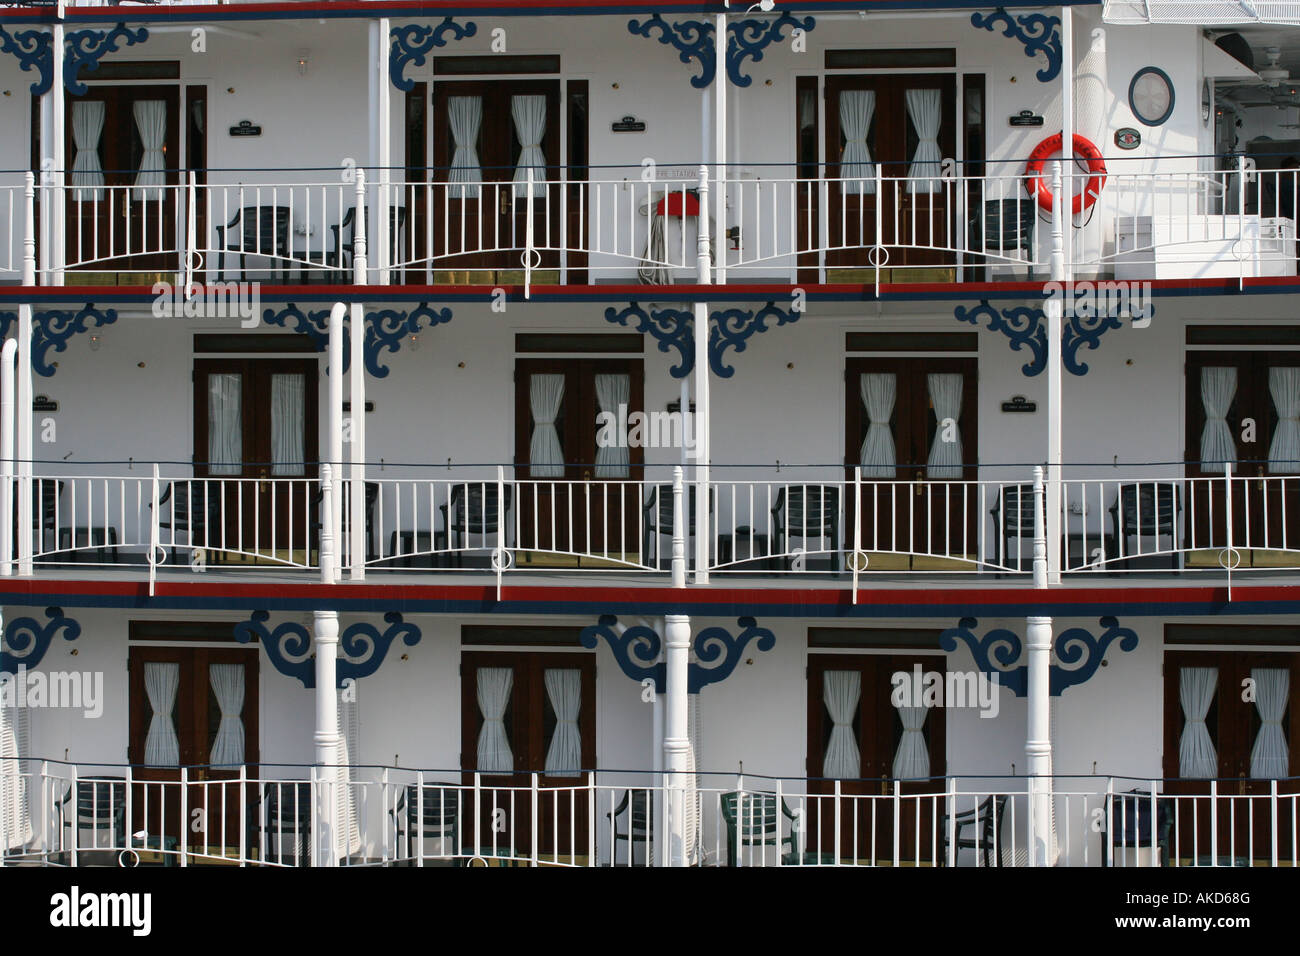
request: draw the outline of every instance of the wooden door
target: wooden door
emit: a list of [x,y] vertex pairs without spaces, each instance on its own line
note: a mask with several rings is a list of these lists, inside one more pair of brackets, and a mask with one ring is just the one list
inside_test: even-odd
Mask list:
[[[150,836],[174,839],[178,848],[184,831],[190,853],[220,857],[235,854],[240,844],[240,806],[237,765],[258,764],[258,648],[160,647],[135,645],[129,650],[129,757],[139,784],[133,787],[131,833],[146,831]],[[256,785],[247,784],[247,819],[256,819]],[[182,807],[180,767],[189,767]],[[154,703],[171,708],[155,712]]]
[[[835,799],[828,797],[813,798],[808,814],[806,848],[824,856],[838,852],[840,860],[892,862],[896,836],[900,862],[933,862],[941,849],[935,845],[936,799],[925,795],[942,793],[946,764],[945,715],[941,704],[926,708],[924,714],[906,712],[893,705],[894,675],[903,674],[910,680],[917,665],[924,672],[945,672],[944,657],[897,653],[869,655],[810,655],[808,666],[808,771],[812,793],[833,794],[838,781],[841,794],[837,832]],[[895,827],[895,785],[901,794]]]
[[[829,183],[827,217],[832,251],[826,260],[829,268],[852,269],[880,268],[889,269],[952,264],[953,254],[951,192],[940,178],[939,167],[926,165],[924,174],[911,168],[918,156],[931,163],[955,156],[955,76],[940,74],[833,76],[826,78],[826,152]],[[896,281],[906,281],[906,271],[892,275]],[[877,163],[882,180],[878,189],[875,180]]]
[[[849,358],[846,364],[845,462],[847,482],[853,482],[855,465],[863,464],[861,501],[854,507],[852,493],[845,495],[851,506],[845,550],[854,548],[853,521],[860,515],[862,550],[869,555],[870,567],[926,569],[938,561],[976,562],[980,503],[976,486],[978,441],[977,360],[972,358],[884,358]],[[874,424],[871,412],[882,414],[887,406],[889,419]]]
[[[597,561],[640,562],[642,449],[636,433],[601,428],[600,414],[622,415],[616,407],[604,408],[612,395],[627,394],[625,420],[643,407],[643,367],[640,359],[519,359],[516,364],[516,473],[519,478],[518,548],[568,556],[588,556]],[[618,451],[600,448],[612,437],[622,443]],[[603,393],[602,379],[617,379],[617,386]],[[554,409],[554,443],[547,419]],[[557,388],[561,394],[557,405],[553,404]]]
[[305,562],[315,507],[318,443],[317,362],[313,359],[197,359],[195,363],[194,436],[195,478],[225,479],[220,482],[196,483],[191,493],[196,512],[210,496],[219,496],[221,508],[209,527],[205,545],[219,557],[255,560]]
[[[85,96],[68,98],[66,150],[70,165],[66,220],[65,260],[72,267],[95,271],[142,273],[175,271],[178,261],[177,216],[179,88],[166,86],[92,86]],[[147,148],[154,141],[161,144],[159,149]]]
[[[1244,552],[1243,563],[1265,566],[1271,563],[1293,563],[1296,555],[1286,556],[1284,552],[1300,550],[1300,476],[1300,456],[1290,450],[1292,422],[1285,421],[1278,408],[1279,399],[1286,405],[1300,388],[1300,354],[1281,351],[1259,352],[1218,352],[1198,351],[1187,354],[1186,471],[1190,481],[1187,490],[1191,550],[1220,550],[1228,546],[1226,492],[1221,481],[1226,457],[1234,476],[1249,479],[1232,483],[1232,546]],[[1228,395],[1225,415],[1218,415]]]
[[[1176,824],[1171,835],[1170,853],[1182,861],[1208,865],[1216,851],[1220,865],[1269,860],[1273,835],[1271,789],[1275,779],[1281,794],[1296,794],[1300,765],[1294,743],[1300,733],[1300,707],[1296,706],[1297,681],[1300,677],[1300,655],[1293,651],[1166,651],[1164,663],[1164,769],[1166,793],[1184,795],[1210,794],[1212,780],[1217,780],[1218,806],[1212,806],[1209,799],[1178,799]],[[1278,813],[1279,856],[1289,858],[1294,823],[1283,802]],[[1217,846],[1212,843],[1212,822],[1217,827]]]
[[[559,81],[509,80],[436,82],[433,94],[434,188],[424,191],[424,201],[433,206],[417,217],[432,219],[433,253],[440,268],[455,270],[523,270],[522,252],[528,245],[529,189],[514,178],[523,158],[540,150],[545,166],[534,166],[534,176],[547,182],[535,184],[531,194],[533,213],[533,245],[542,247],[532,267],[556,268],[559,243],[564,227],[560,213],[559,160]],[[537,105],[537,96],[544,107],[544,131],[538,143],[521,142],[520,122],[536,128],[537,113],[523,104]]]
[[539,855],[565,862],[587,854],[590,807],[584,787],[586,770],[595,768],[595,657],[591,654],[506,652],[464,652],[462,659],[462,764],[469,785],[478,771],[483,792],[479,809],[479,846],[475,852],[473,806],[461,812],[461,844],[467,854],[526,857],[531,853],[533,809],[532,774],[536,773],[539,790],[536,816]]

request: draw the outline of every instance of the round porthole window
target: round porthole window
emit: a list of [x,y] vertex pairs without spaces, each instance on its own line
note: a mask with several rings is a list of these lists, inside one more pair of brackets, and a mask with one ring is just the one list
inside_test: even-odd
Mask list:
[[1129,105],[1134,115],[1142,124],[1153,127],[1161,125],[1166,122],[1172,113],[1175,99],[1172,83],[1168,75],[1157,67],[1149,66],[1141,69],[1134,75],[1129,88]]

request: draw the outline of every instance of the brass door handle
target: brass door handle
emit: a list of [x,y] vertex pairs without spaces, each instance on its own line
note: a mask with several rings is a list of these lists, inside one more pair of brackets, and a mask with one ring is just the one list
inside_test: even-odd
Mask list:
[[508,213],[510,207],[509,190],[499,188],[499,212],[503,215]]
[[267,470],[264,468],[260,470],[259,476],[258,491],[264,493],[267,489],[267,479],[268,475]]
[[915,489],[915,495],[918,497],[922,496],[923,477],[919,472],[915,479],[914,485]]

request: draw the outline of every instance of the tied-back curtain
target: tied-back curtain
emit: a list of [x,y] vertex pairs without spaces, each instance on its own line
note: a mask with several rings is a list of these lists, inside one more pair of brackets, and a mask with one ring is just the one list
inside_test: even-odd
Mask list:
[[209,760],[212,765],[241,765],[245,758],[245,730],[242,718],[245,693],[245,670],[242,664],[212,664],[209,668],[209,678],[220,712],[220,720]]
[[272,476],[301,476],[305,474],[304,452],[305,428],[305,377],[302,373],[282,374],[272,374],[271,393],[271,428]]
[[530,475],[535,478],[562,478],[565,472],[563,451],[555,423],[560,409],[564,393],[565,379],[563,374],[547,373],[530,375],[530,404],[534,425],[530,441]]
[[455,147],[449,177],[450,183],[472,185],[453,185],[448,192],[451,199],[478,199],[480,195],[479,183],[482,177],[477,148],[477,144],[482,117],[482,96],[453,96],[448,98],[448,108],[449,122]]
[[910,89],[905,92],[907,111],[918,137],[918,143],[909,168],[907,190],[909,194],[939,192],[942,188],[940,179],[942,156],[938,141],[941,122],[941,91],[936,89]]
[[909,779],[926,778],[930,776],[930,759],[923,731],[927,715],[927,706],[909,707],[898,707],[898,710],[903,731],[893,763],[892,774],[895,779]]
[[[625,373],[595,375],[595,390],[600,411],[614,415],[616,423],[626,419],[619,414],[621,405],[626,409],[630,396],[630,376]],[[628,477],[630,459],[626,436],[619,425],[616,436],[616,445],[598,445],[595,452],[595,478],[615,479]]]
[[144,762],[147,766],[164,767],[179,767],[179,742],[172,714],[179,684],[180,664],[175,662],[145,662],[144,679],[146,695],[153,712],[145,741]]
[[[927,466],[927,477],[931,479],[960,479],[962,475],[963,449],[959,424],[963,391],[963,376],[958,373],[927,374],[928,389],[937,424],[935,436],[929,454]],[[951,429],[946,423],[949,419],[952,423]],[[944,440],[950,436],[952,440]]]
[[1269,372],[1269,388],[1278,416],[1278,420],[1269,451],[1269,472],[1274,473],[1300,473],[1300,367],[1270,367]]
[[216,476],[242,474],[242,410],[241,406],[242,376],[237,373],[213,373],[208,376],[208,449],[209,474]]
[[163,151],[166,132],[166,102],[158,100],[140,100],[133,103],[134,118],[144,149],[134,185],[135,199],[150,201],[161,201],[164,195],[165,173],[165,155]]
[[483,720],[477,743],[477,771],[484,773],[512,773],[514,768],[514,759],[504,722],[504,717],[509,704],[513,680],[513,670],[509,668],[496,668],[484,667],[477,670],[477,701]]
[[103,201],[105,180],[98,151],[105,120],[105,102],[97,100],[73,101],[72,108],[72,125],[74,145],[76,151],[71,172],[71,185],[75,188],[73,194],[74,201],[88,202]]
[[577,669],[565,669],[547,668],[544,672],[544,684],[556,721],[545,758],[544,773],[553,776],[579,776],[581,769],[581,745],[578,721],[581,701],[581,671]]
[[1213,700],[1218,676],[1218,667],[1182,667],[1179,677],[1181,707],[1186,718],[1179,745],[1180,777],[1205,779],[1218,777],[1218,756],[1207,727],[1205,719]]
[[1282,721],[1288,703],[1290,671],[1285,668],[1252,668],[1251,675],[1255,685],[1256,695],[1255,703],[1261,722],[1251,753],[1251,777],[1263,779],[1289,777],[1289,752]]
[[32,839],[31,815],[26,782],[23,776],[24,761],[30,758],[26,729],[27,709],[7,706],[0,702],[0,851],[19,849]]
[[541,145],[546,130],[546,95],[517,94],[512,96],[511,111],[516,133],[521,149],[514,176],[513,194],[516,198],[527,195],[528,189],[527,184],[528,170],[532,169],[534,184],[532,194],[534,198],[544,198],[546,194],[546,161]]
[[841,132],[845,141],[840,158],[840,177],[847,181],[842,184],[843,195],[863,195],[876,193],[875,170],[867,143],[875,107],[876,92],[869,90],[842,90],[839,96],[839,115]]
[[860,696],[861,686],[861,674],[856,671],[826,671],[823,675],[823,690],[825,706],[833,724],[823,760],[823,777],[837,779],[856,779],[861,776],[860,763],[860,750],[853,722]]
[[860,377],[860,392],[869,423],[861,449],[862,475],[866,478],[893,479],[896,474],[895,467],[896,463],[894,438],[890,423],[895,403],[897,379],[894,373],[866,373]]
[[1202,432],[1200,446],[1201,469],[1206,472],[1224,472],[1226,462],[1236,462],[1235,444],[1226,418],[1236,391],[1237,383],[1237,369],[1233,367],[1206,367],[1201,370],[1200,392],[1206,420]]

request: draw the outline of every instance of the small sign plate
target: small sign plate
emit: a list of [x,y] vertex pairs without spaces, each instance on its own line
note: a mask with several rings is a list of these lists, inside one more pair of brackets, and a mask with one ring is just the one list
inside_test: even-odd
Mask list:
[[633,116],[623,116],[622,119],[611,124],[611,132],[643,132],[647,129],[645,121],[639,121]]
[[253,125],[250,120],[241,120],[238,125],[229,128],[229,134],[236,137],[259,136],[263,133],[261,125]]
[[1036,412],[1037,407],[1036,402],[1027,401],[1024,396],[1016,395],[1009,400],[1001,403],[1001,410],[1005,413],[1031,413]]
[[1114,143],[1118,148],[1126,150],[1132,150],[1137,148],[1141,142],[1141,134],[1137,129],[1129,127],[1117,129],[1114,134]]
[[33,412],[59,412],[59,403],[44,395],[36,395],[33,399],[32,408]]
[[1044,116],[1034,114],[1031,110],[1022,110],[1017,114],[1009,117],[1009,125],[1013,127],[1042,127],[1044,124]]

